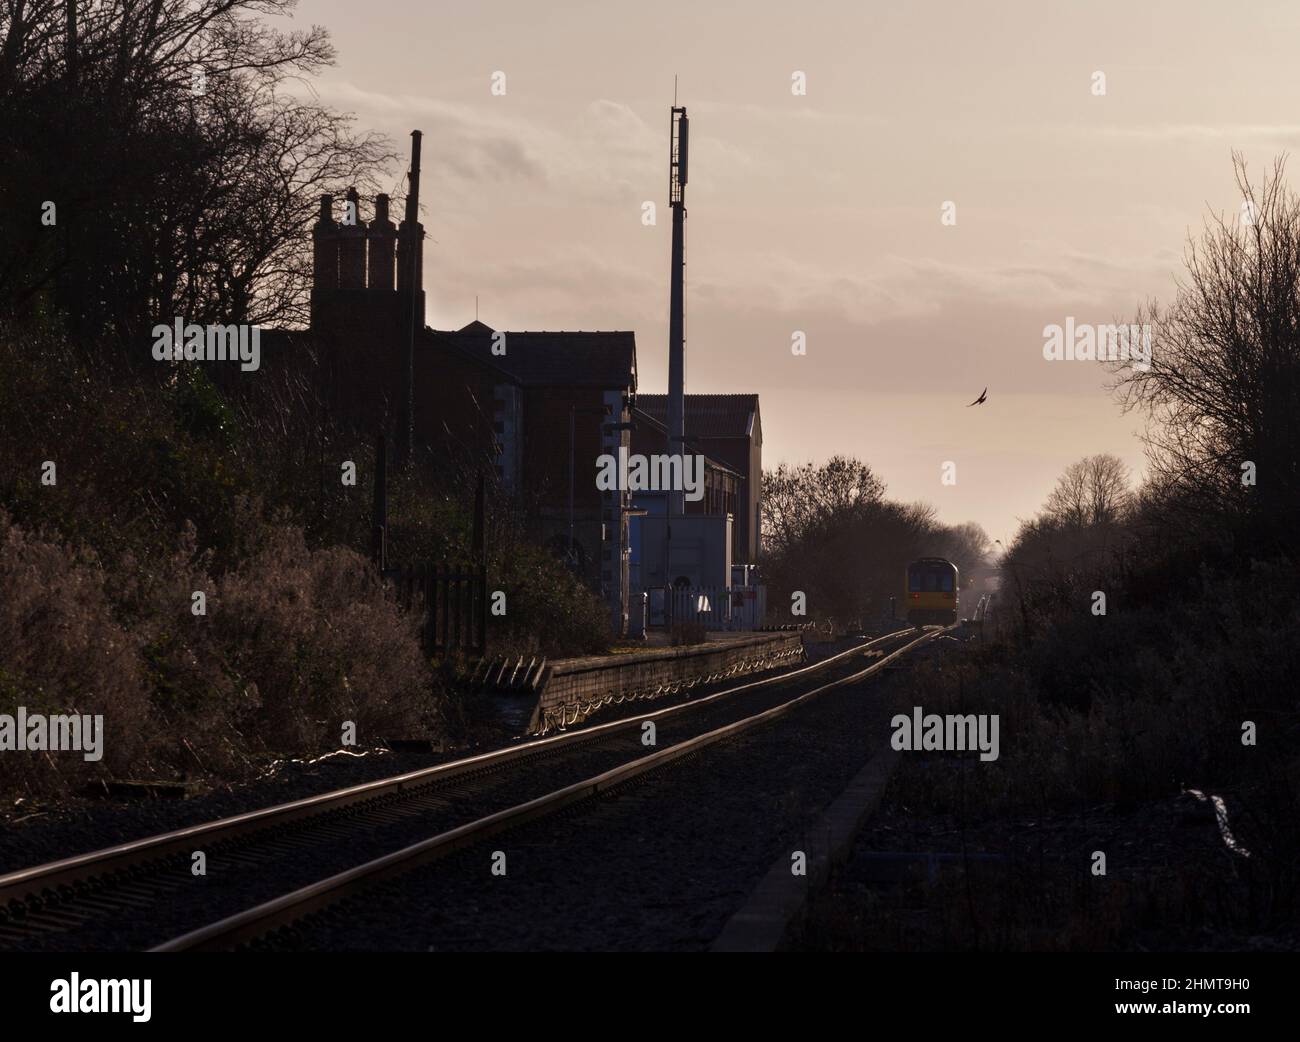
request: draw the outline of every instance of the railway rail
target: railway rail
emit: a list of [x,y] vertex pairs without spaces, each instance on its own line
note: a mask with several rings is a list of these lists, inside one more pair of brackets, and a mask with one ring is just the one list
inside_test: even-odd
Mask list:
[[[123,844],[0,877],[0,945],[42,950],[144,947],[167,950],[231,946],[453,850],[600,793],[785,712],[824,691],[859,681],[940,632],[906,629],[860,644],[814,665],[731,687],[691,702],[264,809]],[[661,749],[645,757],[639,736],[646,721],[655,722]],[[190,874],[190,853],[202,849],[208,860],[208,879],[196,880]],[[844,673],[849,672],[793,697],[787,689],[817,675]],[[851,669],[862,655],[884,647],[883,658],[864,669]]]
[[857,683],[887,668],[913,648],[934,638],[943,630],[933,629],[903,644],[865,668],[823,684],[780,703],[528,801],[484,817],[360,865],[156,946],[155,951],[226,950],[246,943],[319,910],[449,854],[609,792],[787,714],[827,691]]

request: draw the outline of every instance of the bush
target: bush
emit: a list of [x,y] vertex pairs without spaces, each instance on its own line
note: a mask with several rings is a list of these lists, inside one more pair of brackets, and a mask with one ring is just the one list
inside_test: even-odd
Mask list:
[[30,713],[104,715],[103,760],[93,764],[74,752],[0,752],[0,786],[6,793],[30,794],[85,781],[108,772],[122,772],[146,754],[151,705],[144,685],[139,640],[110,617],[103,568],[92,554],[75,552],[61,543],[31,537],[13,525],[4,509],[0,509],[0,713],[13,715],[21,705]]
[[[446,682],[422,655],[415,625],[389,598],[368,560],[373,447],[322,419],[306,383],[260,383],[258,394],[229,402],[200,369],[184,369],[169,379],[110,370],[51,330],[0,325],[0,493],[6,556],[0,583],[0,708],[76,705],[83,713],[104,712],[110,738],[103,763],[25,755],[0,760],[0,784],[30,792],[66,791],[93,777],[246,776],[267,756],[308,755],[338,747],[343,721],[355,722],[359,743],[447,731]],[[507,592],[508,614],[489,617],[492,652],[560,656],[599,652],[608,645],[607,608],[561,562],[529,540],[523,519],[504,497],[488,493],[489,588]],[[390,473],[389,535],[395,563],[469,559],[475,475],[396,466]],[[340,459],[357,461],[358,485],[339,482]],[[206,593],[207,615],[190,612],[195,590]],[[41,482],[47,459],[56,465],[55,484]]]
[[[1300,763],[1293,677],[1300,666],[1300,612],[1293,597],[1294,576],[1285,562],[1270,562],[1239,575],[1201,574],[1159,612],[1147,607],[1097,618],[1082,610],[1044,626],[1030,644],[996,643],[917,668],[899,705],[924,705],[927,712],[998,713],[1001,725],[1001,758],[970,771],[900,771],[895,799],[916,816],[950,816],[962,807],[974,827],[1024,819],[1043,819],[1101,805],[1129,808],[1171,800],[1190,788],[1228,798],[1235,837],[1253,856],[1231,858],[1231,868],[1249,905],[1218,913],[1214,926],[1271,929],[1300,918]],[[1242,743],[1244,721],[1256,724],[1257,745]]]
[[506,616],[489,616],[489,640],[493,653],[530,655],[536,653],[552,658],[601,653],[608,648],[610,627],[607,607],[564,563],[542,548],[520,541],[501,547],[489,572],[489,597],[494,588],[503,590],[507,596]]
[[[309,551],[300,530],[288,525],[258,525],[257,550],[217,579],[208,574],[213,553],[198,551],[195,528],[188,526],[171,556],[142,562],[127,554],[112,571],[87,552],[28,536],[0,512],[0,711],[103,713],[107,730],[103,763],[91,764],[72,754],[10,754],[0,758],[0,781],[7,790],[30,793],[66,791],[93,777],[167,778],[198,773],[235,777],[249,773],[270,756],[314,754],[341,746],[344,721],[354,722],[358,745],[374,745],[386,738],[436,734],[440,728],[441,690],[420,651],[412,619],[398,611],[367,560],[343,547]],[[197,617],[191,610],[195,590],[206,593],[206,614]],[[240,521],[256,524],[246,504]]]

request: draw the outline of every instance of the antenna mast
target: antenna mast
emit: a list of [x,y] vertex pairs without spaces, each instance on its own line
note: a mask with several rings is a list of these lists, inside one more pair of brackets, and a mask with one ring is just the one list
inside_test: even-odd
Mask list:
[[[672,214],[672,251],[670,276],[669,355],[669,381],[667,407],[667,429],[670,455],[685,456],[684,407],[685,357],[684,318],[684,279],[685,275],[684,232],[685,211],[684,192],[688,177],[688,152],[689,126],[686,108],[674,105],[671,111],[670,173],[669,201]],[[668,516],[684,514],[684,492],[680,488],[669,491]]]

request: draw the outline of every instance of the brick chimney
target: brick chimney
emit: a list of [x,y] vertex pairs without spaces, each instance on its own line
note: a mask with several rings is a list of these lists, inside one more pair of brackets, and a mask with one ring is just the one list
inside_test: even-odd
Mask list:
[[337,289],[339,276],[338,265],[338,226],[332,219],[333,196],[321,195],[319,217],[313,228],[313,291]]
[[392,292],[394,288],[394,268],[397,230],[389,215],[390,200],[388,194],[379,194],[376,199],[374,219],[368,225],[369,273],[368,289],[378,292]]
[[421,254],[425,230],[418,220],[421,133],[415,130],[405,216],[399,229],[391,220],[389,196],[376,196],[373,220],[367,224],[360,219],[358,191],[349,187],[344,224],[335,223],[332,196],[322,196],[320,216],[313,228],[313,279],[310,323],[314,339],[326,359],[331,400],[338,416],[362,430],[386,432],[398,460],[410,454],[414,429],[417,348],[425,317]]
[[361,290],[365,288],[366,265],[366,227],[360,216],[360,198],[355,186],[347,190],[345,210],[339,230],[339,288],[345,290]]

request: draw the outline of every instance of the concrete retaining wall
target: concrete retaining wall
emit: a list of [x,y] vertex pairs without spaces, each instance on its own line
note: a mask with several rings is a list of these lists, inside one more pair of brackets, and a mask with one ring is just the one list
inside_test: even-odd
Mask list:
[[804,658],[801,632],[771,632],[723,636],[704,644],[619,655],[559,660],[549,667],[528,729],[530,733],[543,733],[562,726],[572,726],[603,705],[634,699],[651,699],[707,683],[796,663]]

